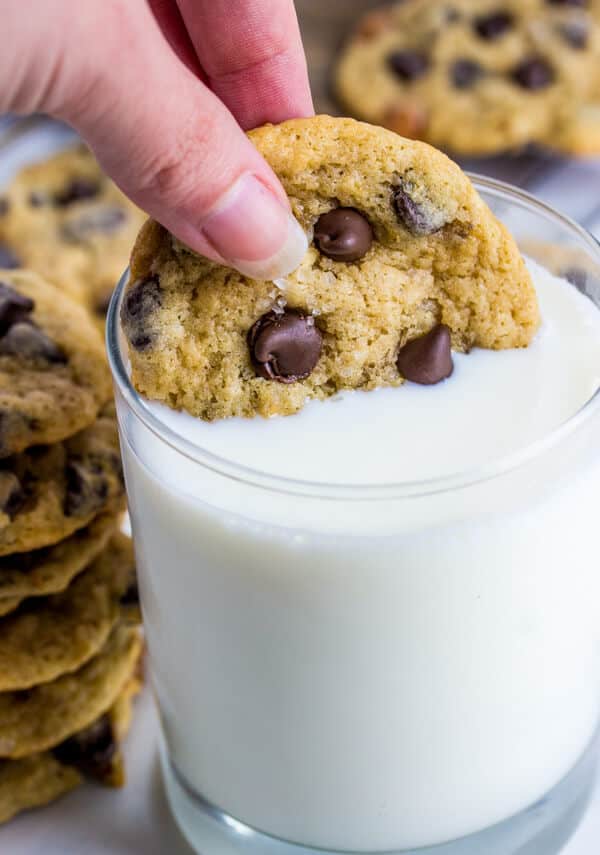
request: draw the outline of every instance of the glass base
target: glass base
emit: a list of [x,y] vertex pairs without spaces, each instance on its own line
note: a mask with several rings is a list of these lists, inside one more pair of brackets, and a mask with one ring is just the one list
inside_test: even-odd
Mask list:
[[[576,829],[587,806],[595,780],[600,746],[600,735],[597,735],[590,747],[567,776],[547,795],[520,814],[481,832],[452,842],[416,850],[396,850],[384,853],[362,853],[362,855],[483,855],[557,855]],[[168,799],[177,823],[193,849],[200,855],[348,855],[337,851],[317,849],[283,841],[252,829],[209,803],[193,790],[172,764],[163,745],[161,753],[162,770]]]

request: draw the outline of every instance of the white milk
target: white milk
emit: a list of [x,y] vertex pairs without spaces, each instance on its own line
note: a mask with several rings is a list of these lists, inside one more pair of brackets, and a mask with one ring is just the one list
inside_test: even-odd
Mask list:
[[[600,576],[597,557],[600,486],[600,415],[587,418],[504,474],[440,491],[418,486],[348,491],[316,487],[310,496],[256,486],[187,459],[158,438],[121,405],[123,447],[153,675],[172,761],[191,788],[228,814],[264,832],[315,847],[369,852],[430,845],[474,832],[520,811],[544,794],[568,772],[593,735],[600,707]],[[528,350],[455,356],[455,375],[443,384],[345,395],[332,402],[310,404],[296,417],[206,424],[154,404],[149,409],[166,424],[211,453],[261,472],[324,484],[380,484],[421,481],[492,466],[495,460],[542,439],[576,413],[600,385],[600,312],[574,289],[534,268],[544,321],[536,341]]]

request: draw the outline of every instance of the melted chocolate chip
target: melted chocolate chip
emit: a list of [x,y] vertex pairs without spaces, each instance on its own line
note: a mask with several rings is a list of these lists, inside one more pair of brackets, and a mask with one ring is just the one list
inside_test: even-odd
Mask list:
[[5,197],[0,197],[0,216],[5,216],[10,209],[10,204],[9,200]]
[[469,89],[478,82],[484,75],[484,70],[480,64],[472,60],[462,59],[455,62],[451,69],[452,80],[455,87],[459,89]]
[[427,73],[430,63],[427,54],[416,50],[398,50],[388,55],[387,60],[388,66],[397,76],[406,81],[412,81],[421,77]]
[[108,483],[102,467],[91,461],[70,460],[67,464],[65,471],[66,483],[66,492],[64,504],[64,512],[67,517],[87,516],[95,511],[100,509],[104,506],[108,492]]
[[7,269],[15,269],[21,267],[21,262],[19,258],[13,250],[5,244],[0,243],[0,268]]
[[117,748],[110,718],[106,713],[86,729],[79,732],[69,738],[53,749],[53,753],[57,760],[64,765],[74,766],[85,775],[96,778],[102,778],[109,770]]
[[582,50],[587,47],[589,38],[589,32],[587,24],[583,21],[571,21],[563,24],[560,28],[560,32],[566,42],[573,48],[577,50]]
[[8,516],[12,519],[24,505],[26,498],[25,492],[18,478],[14,473],[6,471],[0,471],[0,511]]
[[127,291],[121,307],[121,320],[125,334],[131,346],[138,351],[143,351],[147,349],[154,343],[155,333],[148,327],[148,323],[156,310],[161,306],[162,297],[159,279],[156,275],[146,279],[135,282]]
[[0,354],[17,356],[26,359],[42,359],[52,364],[67,363],[67,358],[63,350],[57,345],[40,329],[32,323],[27,321],[20,321],[13,324],[0,341]]
[[54,196],[54,203],[59,207],[65,207],[77,202],[91,199],[96,197],[100,191],[100,186],[98,182],[92,179],[82,177],[72,179],[70,183],[61,191]]
[[24,321],[28,318],[34,307],[34,301],[23,295],[6,283],[0,282],[0,336],[4,335],[10,328],[13,324]]
[[586,8],[589,4],[589,0],[547,0],[548,5],[563,6],[570,6],[582,8]]
[[426,207],[413,198],[413,186],[409,181],[399,182],[393,193],[393,205],[400,223],[412,234],[419,236],[429,235],[438,231],[444,224],[441,217],[434,217]]
[[449,377],[452,373],[453,367],[450,330],[445,325],[440,324],[424,335],[409,342],[400,349],[397,359],[397,366],[400,373],[407,380],[424,385],[433,385]]
[[286,310],[282,313],[270,312],[258,319],[249,332],[248,341],[252,361],[257,375],[266,379],[286,383],[291,383],[304,379],[310,375],[319,360],[322,346],[322,335],[315,323],[313,317],[304,315],[294,310]]
[[65,239],[74,242],[81,242],[96,234],[108,235],[118,231],[126,220],[126,213],[122,208],[114,207],[103,207],[87,211],[77,218],[63,224],[62,235]]
[[373,239],[373,231],[367,219],[357,211],[351,208],[340,207],[321,215],[315,224],[314,233],[314,240],[321,253],[331,259],[343,262],[352,262],[361,259],[370,249]]
[[482,38],[490,41],[498,38],[511,29],[514,23],[513,15],[509,12],[501,10],[490,14],[476,18],[474,22],[474,28],[477,34]]
[[540,57],[531,57],[520,63],[512,72],[512,78],[517,84],[523,88],[531,91],[535,91],[543,89],[551,85],[554,81],[555,77],[554,72],[550,64],[544,59]]

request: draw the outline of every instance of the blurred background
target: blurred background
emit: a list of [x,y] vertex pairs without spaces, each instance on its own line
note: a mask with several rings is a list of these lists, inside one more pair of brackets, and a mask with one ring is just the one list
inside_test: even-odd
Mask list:
[[[535,151],[512,156],[458,160],[464,168],[510,182],[528,190],[571,216],[600,238],[600,158],[574,159]],[[331,84],[332,69],[344,41],[351,33],[360,17],[370,10],[383,7],[381,0],[295,0],[306,49],[316,111],[337,115],[341,113],[334,97]]]
[[[600,158],[575,159],[537,151],[526,151],[512,156],[458,160],[464,168],[504,180],[525,188],[571,216],[600,238],[600,195],[594,189],[600,187]],[[380,0],[295,0],[305,43],[316,108],[318,112],[341,114],[331,87],[331,72],[341,47],[361,16],[369,11],[383,6]],[[0,116],[0,185],[6,183],[20,166],[42,158],[61,148],[72,139],[70,131],[40,117],[19,118]]]

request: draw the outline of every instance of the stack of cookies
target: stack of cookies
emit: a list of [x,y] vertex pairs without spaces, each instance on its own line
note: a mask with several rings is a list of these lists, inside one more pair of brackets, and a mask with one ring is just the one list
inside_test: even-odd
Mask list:
[[125,500],[110,377],[100,333],[88,311],[32,271],[0,269],[0,823],[21,810],[50,802],[89,776],[112,786],[123,783],[123,769],[118,746],[128,726],[131,700],[140,685],[139,667],[141,644],[133,552],[129,538],[119,533]]
[[93,155],[82,145],[62,152],[42,162],[23,169],[0,197],[0,268],[25,268],[37,272],[85,307],[102,325],[113,289],[127,266],[130,252],[145,215],[130,202],[101,170]]

